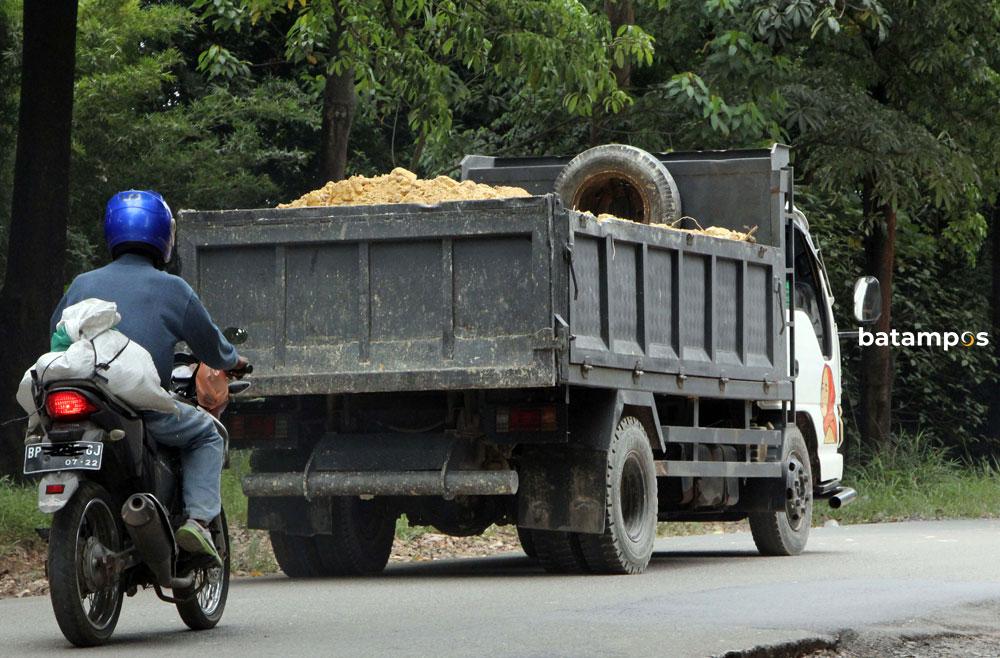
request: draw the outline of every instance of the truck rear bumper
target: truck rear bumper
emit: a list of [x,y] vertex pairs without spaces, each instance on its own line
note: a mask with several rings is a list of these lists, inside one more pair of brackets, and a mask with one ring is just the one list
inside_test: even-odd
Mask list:
[[516,493],[518,488],[518,473],[512,470],[492,471],[455,470],[446,472],[436,471],[354,471],[299,473],[267,473],[251,474],[242,479],[243,492],[248,496],[265,496],[269,497],[298,496],[306,498],[340,496],[437,496],[450,497],[462,495],[511,495]]

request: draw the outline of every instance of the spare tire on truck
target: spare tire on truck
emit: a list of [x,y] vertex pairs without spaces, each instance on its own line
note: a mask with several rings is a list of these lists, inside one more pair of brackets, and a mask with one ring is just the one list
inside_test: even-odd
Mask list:
[[681,200],[676,183],[664,164],[648,152],[632,146],[619,144],[607,144],[588,149],[571,160],[555,180],[555,190],[565,206],[597,215],[609,214],[641,223],[669,223],[681,218]]

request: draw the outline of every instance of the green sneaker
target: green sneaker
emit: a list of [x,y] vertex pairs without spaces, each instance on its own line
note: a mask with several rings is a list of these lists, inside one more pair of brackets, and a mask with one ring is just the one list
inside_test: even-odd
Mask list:
[[212,557],[217,566],[223,566],[222,561],[214,544],[209,530],[193,519],[188,519],[176,532],[176,542],[181,549],[194,554],[204,554]]

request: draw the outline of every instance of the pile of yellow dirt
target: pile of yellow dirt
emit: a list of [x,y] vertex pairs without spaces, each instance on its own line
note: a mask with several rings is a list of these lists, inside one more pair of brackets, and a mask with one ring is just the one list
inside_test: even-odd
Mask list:
[[480,184],[470,181],[459,182],[447,176],[439,176],[433,179],[419,179],[417,175],[403,168],[395,168],[390,173],[376,177],[353,176],[345,180],[329,182],[321,188],[307,193],[298,199],[286,204],[279,204],[279,208],[323,206],[370,205],[405,203],[434,204],[445,201],[494,199],[531,196],[523,188]]
[[[754,234],[757,230],[756,226],[752,227],[746,232],[742,232],[722,227],[710,226],[703,229],[695,219],[694,222],[699,228],[691,229],[681,228],[676,225],[682,220],[678,220],[672,224],[658,223],[652,223],[648,225],[659,228],[696,234],[724,239],[749,242],[751,243],[755,242]],[[607,221],[611,220],[624,221],[632,221],[627,219],[622,218],[606,213],[602,213],[595,218],[599,221]],[[694,219],[692,218],[681,218],[684,219]]]

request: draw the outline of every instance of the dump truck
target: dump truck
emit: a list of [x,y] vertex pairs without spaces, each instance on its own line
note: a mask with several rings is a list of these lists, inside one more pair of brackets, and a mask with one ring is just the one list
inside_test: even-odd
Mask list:
[[[181,212],[177,231],[181,271],[219,323],[247,329],[243,351],[255,365],[255,398],[235,404],[228,421],[232,446],[252,448],[251,473],[243,479],[250,527],[268,530],[279,566],[291,577],[372,574],[386,567],[398,516],[454,536],[479,535],[492,525],[514,524],[524,550],[548,571],[566,573],[639,573],[649,565],[658,522],[748,520],[756,545],[764,555],[795,555],[805,548],[816,498],[840,507],[855,496],[843,484],[840,357],[829,278],[805,217],[796,207],[788,148],[653,154],[623,145],[603,145],[572,158],[465,156],[462,179],[524,188],[530,197],[436,203]],[[877,282],[869,278],[856,284],[854,306],[861,322],[877,313]],[[744,239],[722,239],[699,229],[707,225],[731,230]]]

